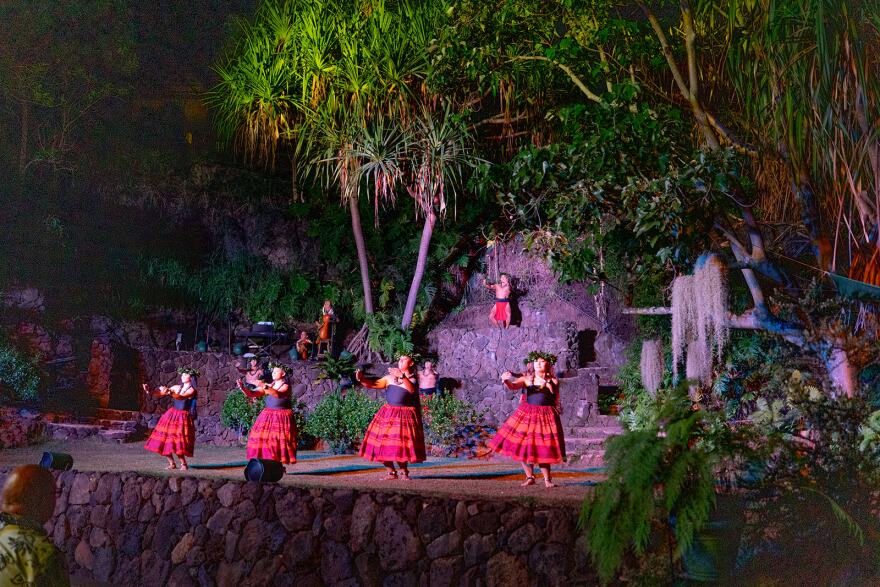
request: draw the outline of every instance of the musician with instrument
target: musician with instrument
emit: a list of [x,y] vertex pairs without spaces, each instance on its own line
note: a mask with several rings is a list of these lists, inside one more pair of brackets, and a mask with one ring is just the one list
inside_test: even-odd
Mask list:
[[335,324],[338,320],[333,308],[330,300],[325,300],[321,312],[321,318],[316,324],[319,330],[313,350],[312,358],[316,359],[319,353],[322,345],[326,345],[326,354],[332,353],[332,341],[335,329]]

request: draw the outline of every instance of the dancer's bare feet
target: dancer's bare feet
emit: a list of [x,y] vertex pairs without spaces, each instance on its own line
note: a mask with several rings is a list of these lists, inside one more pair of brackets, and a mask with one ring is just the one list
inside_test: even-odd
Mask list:
[[172,470],[177,468],[176,464],[172,458],[169,457],[167,458],[168,464],[165,468],[167,470]]
[[557,485],[552,482],[553,481],[547,480],[545,478],[544,485],[545,483],[545,488],[553,488],[557,486]]
[[383,481],[391,480],[395,480],[398,478],[397,473],[393,471],[388,471],[385,476],[380,479]]
[[520,485],[523,487],[533,485],[535,484],[535,477],[533,476],[527,476],[525,481]]
[[406,471],[401,471],[399,478],[403,481],[410,481],[411,479],[408,472]]

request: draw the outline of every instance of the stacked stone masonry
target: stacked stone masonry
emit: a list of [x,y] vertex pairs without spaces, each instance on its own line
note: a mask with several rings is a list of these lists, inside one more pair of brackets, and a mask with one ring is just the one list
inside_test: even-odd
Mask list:
[[[152,478],[131,473],[88,473],[72,471],[57,474],[58,496],[55,513],[46,527],[54,543],[65,553],[69,569],[77,580],[105,585],[208,585],[245,587],[250,585],[347,586],[402,585],[572,586],[598,584],[576,529],[578,507],[535,504],[518,501],[483,501],[346,489],[307,489],[249,482],[173,477]],[[0,482],[7,472],[0,470]]]

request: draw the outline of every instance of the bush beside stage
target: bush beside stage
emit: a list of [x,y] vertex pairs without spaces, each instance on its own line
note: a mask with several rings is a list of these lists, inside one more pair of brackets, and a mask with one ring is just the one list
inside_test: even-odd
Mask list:
[[193,584],[246,585],[398,584],[405,585],[511,584],[586,585],[596,581],[575,530],[577,506],[550,506],[521,501],[481,501],[345,489],[307,489],[265,484],[175,476],[156,478],[130,473],[86,473],[71,471],[56,475],[60,498],[47,528],[55,544],[66,554],[69,567],[75,577],[116,585],[189,585]]

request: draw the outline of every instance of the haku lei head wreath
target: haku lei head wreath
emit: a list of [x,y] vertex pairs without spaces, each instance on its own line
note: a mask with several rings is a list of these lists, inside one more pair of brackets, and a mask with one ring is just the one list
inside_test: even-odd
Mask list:
[[280,369],[286,374],[288,371],[288,367],[285,365],[280,363],[274,362],[269,362],[267,366],[270,371],[275,369],[276,368]]
[[554,365],[557,361],[557,355],[549,353],[542,351],[531,351],[524,360],[524,364],[528,364],[542,358],[546,360],[549,364]]
[[197,369],[190,367],[177,368],[177,372],[182,375],[183,374],[188,374],[193,377],[199,377],[200,373]]

